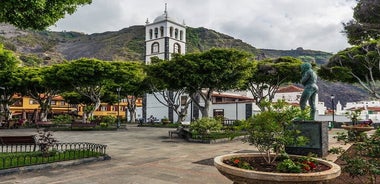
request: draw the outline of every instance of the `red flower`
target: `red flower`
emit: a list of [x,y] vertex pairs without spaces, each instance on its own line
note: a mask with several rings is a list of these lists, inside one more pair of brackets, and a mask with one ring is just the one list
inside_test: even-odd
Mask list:
[[310,171],[311,169],[309,165],[304,165],[303,168],[305,171]]
[[316,167],[315,163],[311,162],[309,162],[308,165],[313,169],[317,168]]
[[235,164],[239,164],[240,160],[238,159],[236,159],[233,161]]

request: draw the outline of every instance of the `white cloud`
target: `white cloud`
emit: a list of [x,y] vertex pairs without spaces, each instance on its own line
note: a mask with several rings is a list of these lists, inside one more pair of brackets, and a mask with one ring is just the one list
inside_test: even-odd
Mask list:
[[127,0],[93,0],[92,4],[79,8],[77,12],[59,21],[56,25],[51,27],[51,30],[58,30],[76,31],[88,33],[98,33],[108,31],[116,31],[134,25],[144,25],[147,18],[151,21],[156,17],[162,14],[164,10],[164,4],[168,2],[168,9],[169,15],[181,22],[185,20],[186,24],[192,27],[206,27],[242,40],[258,48],[279,49],[287,50],[302,47],[306,49],[320,50],[330,52],[336,52],[349,46],[344,35],[341,32],[343,28],[341,23],[347,21],[352,18],[352,9],[355,5],[355,0],[304,0],[300,1],[292,0],[193,0]]

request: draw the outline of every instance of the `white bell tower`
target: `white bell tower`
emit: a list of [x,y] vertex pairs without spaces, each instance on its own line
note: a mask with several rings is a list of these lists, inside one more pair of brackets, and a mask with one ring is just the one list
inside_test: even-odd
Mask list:
[[[151,64],[151,57],[157,57],[161,59],[167,60],[171,59],[173,53],[184,54],[186,53],[186,27],[185,23],[180,24],[174,19],[168,15],[167,4],[165,4],[165,10],[163,14],[154,19],[153,23],[150,23],[148,19],[146,22],[145,29],[145,64]],[[147,120],[148,116],[152,116],[156,117],[160,119],[164,117],[168,117],[170,121],[174,121],[174,114],[173,109],[163,105],[159,102],[153,94],[146,94],[143,100],[143,110],[142,108],[143,119]]]
[[150,58],[156,56],[161,59],[170,60],[171,58],[171,54],[175,53],[184,54],[186,53],[186,27],[184,23],[181,24],[176,22],[175,20],[168,15],[167,6],[165,3],[165,10],[163,14],[154,19],[153,23],[150,23],[147,19],[146,24],[145,35],[145,45],[146,49],[145,58],[145,63],[150,65]]

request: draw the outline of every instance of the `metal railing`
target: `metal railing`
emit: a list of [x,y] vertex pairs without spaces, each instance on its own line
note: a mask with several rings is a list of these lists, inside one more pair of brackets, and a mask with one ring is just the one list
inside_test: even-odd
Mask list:
[[71,160],[80,159],[93,157],[106,156],[106,151],[107,145],[98,144],[85,142],[80,142],[76,143],[55,143],[49,148],[48,154],[41,152],[41,148],[40,145],[0,145],[0,170],[3,169],[13,168],[23,166],[35,165]]
[[223,126],[233,126],[236,120],[229,120],[225,119],[224,121],[223,119]]

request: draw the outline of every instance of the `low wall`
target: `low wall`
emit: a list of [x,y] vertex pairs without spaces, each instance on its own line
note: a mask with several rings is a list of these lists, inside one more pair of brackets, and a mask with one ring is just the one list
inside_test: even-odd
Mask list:
[[328,155],[328,122],[314,121],[297,121],[295,122],[294,122],[299,130],[301,131],[301,135],[306,137],[310,140],[309,141],[306,145],[302,146],[286,146],[285,150],[288,154],[303,155],[308,155],[309,153],[313,153],[319,156],[320,157],[324,157]]

